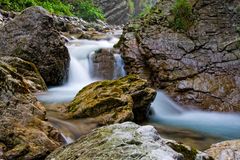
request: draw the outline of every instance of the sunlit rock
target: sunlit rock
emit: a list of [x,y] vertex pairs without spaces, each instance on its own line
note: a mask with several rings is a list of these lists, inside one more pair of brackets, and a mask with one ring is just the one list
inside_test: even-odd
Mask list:
[[156,129],[152,126],[140,126],[131,122],[126,122],[121,124],[116,124],[104,127],[99,128],[93,131],[87,135],[79,139],[75,142],[65,147],[62,147],[56,150],[47,157],[46,160],[65,160],[67,159],[78,160],[82,159],[87,160],[97,159],[102,160],[112,159],[113,160],[132,159],[151,160],[213,160],[209,156],[194,149],[177,143],[174,141],[164,139],[157,133]]

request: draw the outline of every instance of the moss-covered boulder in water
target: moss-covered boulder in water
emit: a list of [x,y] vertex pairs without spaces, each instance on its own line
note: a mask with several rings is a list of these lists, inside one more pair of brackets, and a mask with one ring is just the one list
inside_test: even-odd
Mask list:
[[89,85],[82,89],[68,106],[68,114],[70,118],[86,118],[93,117],[97,119],[100,124],[109,124],[119,122],[123,122],[129,120],[133,120],[140,121],[147,118],[145,117],[148,113],[151,102],[155,99],[156,91],[153,89],[149,88],[146,80],[142,79],[135,75],[131,75],[124,77],[117,80],[108,80],[96,82]]
[[[72,144],[59,148],[52,153],[45,159],[48,160],[91,160],[95,159],[100,160],[213,160],[205,154],[190,148],[192,147],[185,146],[174,141],[164,139],[159,135],[154,127],[150,126],[140,126],[131,122],[126,122],[121,124],[116,124],[99,128],[93,131],[87,135],[82,137]],[[170,141],[172,145],[173,144],[177,145],[183,150],[176,150],[169,145]],[[188,157],[185,153],[192,155]]]

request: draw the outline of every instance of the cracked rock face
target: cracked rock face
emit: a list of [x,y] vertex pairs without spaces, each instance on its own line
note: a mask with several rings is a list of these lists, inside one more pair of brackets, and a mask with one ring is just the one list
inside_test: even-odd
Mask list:
[[[167,140],[160,137],[156,130],[153,126],[140,126],[134,123],[130,122],[124,122],[126,123],[112,125],[96,129],[89,134],[81,138],[72,144],[60,148],[56,150],[47,157],[46,160],[81,160],[79,159],[90,160],[94,159],[103,160],[131,160],[135,159],[148,160],[192,160],[196,159],[209,160],[211,159],[207,155],[201,154],[195,150],[172,141]],[[182,150],[179,152],[175,151],[171,146],[178,146]],[[184,151],[189,153],[187,157],[184,152]]]
[[60,35],[56,30],[54,26],[54,21],[52,16],[44,9],[40,7],[32,7],[25,9],[20,15],[16,15],[14,19],[9,21],[4,25],[0,29],[0,56],[11,56],[18,57],[35,64],[47,85],[57,85],[62,84],[66,80],[67,76],[70,58],[69,57],[68,51],[64,44],[64,42]]
[[194,18],[193,24],[185,30],[176,30],[171,26],[169,22],[173,16],[171,10],[175,0],[170,1],[164,0],[156,5],[148,15],[141,19],[130,23],[124,28],[124,32],[120,42],[120,47],[125,64],[126,71],[130,74],[139,74],[150,81],[154,87],[165,90],[176,101],[182,105],[195,106],[205,110],[218,111],[240,111],[240,35],[239,37],[240,15],[239,9],[240,3],[238,0],[227,1],[213,0],[196,0],[191,2]]

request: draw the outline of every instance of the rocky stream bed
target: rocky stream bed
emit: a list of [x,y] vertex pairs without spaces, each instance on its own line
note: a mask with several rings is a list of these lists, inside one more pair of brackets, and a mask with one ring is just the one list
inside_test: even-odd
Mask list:
[[176,0],[161,0],[153,8],[150,13],[139,19],[129,22],[121,32],[121,27],[109,25],[102,21],[92,22],[86,22],[75,17],[56,16],[49,13],[41,7],[31,7],[19,13],[1,11],[0,18],[0,160],[35,160],[42,159],[51,160],[100,159],[104,160],[108,159],[177,160],[240,160],[240,108],[240,61],[239,36],[240,14],[237,9],[240,4],[237,0],[228,1],[212,0],[192,0],[191,4],[194,20],[191,26],[184,30],[173,28],[169,23],[174,17],[170,8]]

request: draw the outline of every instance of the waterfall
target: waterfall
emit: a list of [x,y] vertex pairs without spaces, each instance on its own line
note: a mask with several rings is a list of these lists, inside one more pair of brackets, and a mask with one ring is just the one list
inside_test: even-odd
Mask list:
[[[40,95],[38,95],[38,99],[43,102],[46,103],[59,103],[68,102],[72,100],[78,92],[79,91],[85,86],[97,80],[98,79],[95,79],[91,78],[89,71],[90,67],[88,58],[91,53],[102,48],[113,48],[113,45],[117,43],[119,39],[113,37],[112,39],[108,40],[102,40],[98,41],[94,40],[77,40],[79,39],[69,40],[69,41],[66,45],[68,49],[70,56],[70,63],[68,79],[67,83],[62,86],[54,87],[50,87],[47,93],[44,93]],[[122,65],[123,64],[119,63],[120,67],[121,69]],[[117,65],[115,66],[119,68]]]
[[240,118],[239,114],[228,113],[210,112],[195,110],[185,110],[180,106],[175,103],[162,92],[159,91],[155,100],[152,105],[153,113],[150,118],[153,121],[163,124],[190,129],[204,133],[228,139],[233,139],[240,138]]
[[123,60],[119,54],[114,54],[115,62],[114,67],[115,65],[114,70],[113,80],[114,79],[118,79],[116,78],[122,77],[126,75],[126,73],[124,69],[124,64]]

